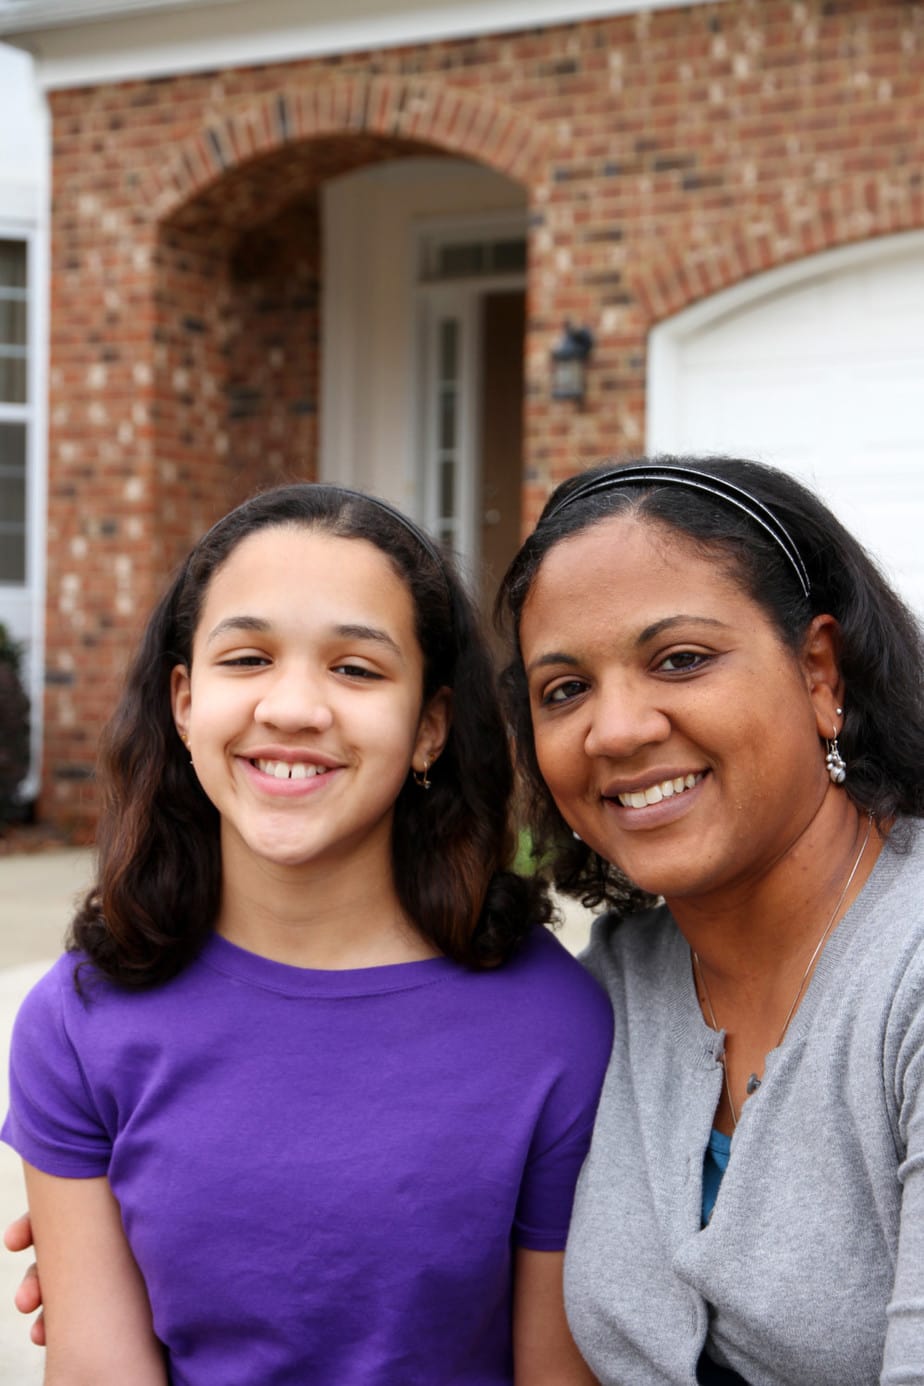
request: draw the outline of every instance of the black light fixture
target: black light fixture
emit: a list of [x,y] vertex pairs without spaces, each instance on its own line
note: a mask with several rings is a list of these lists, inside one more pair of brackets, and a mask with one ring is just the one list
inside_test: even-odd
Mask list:
[[574,327],[570,321],[566,321],[561,336],[553,347],[551,353],[551,393],[553,399],[580,401],[584,398],[586,386],[586,366],[594,345],[593,333],[586,327]]

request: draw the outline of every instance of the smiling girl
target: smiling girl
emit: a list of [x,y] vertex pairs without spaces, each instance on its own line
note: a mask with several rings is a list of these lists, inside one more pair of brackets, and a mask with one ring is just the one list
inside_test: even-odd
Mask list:
[[22,1154],[46,1301],[47,1382],[65,1386],[400,1386],[577,1386],[590,1380],[565,1327],[561,1289],[562,1253],[577,1173],[586,1150],[612,1029],[604,996],[541,925],[548,909],[538,888],[505,871],[510,767],[486,649],[458,579],[424,533],[383,503],[330,486],[294,485],[263,494],[225,517],[198,543],[152,616],[105,742],[98,882],[72,924],[71,949],[25,1000],[13,1040],[10,1114],[3,1135]]

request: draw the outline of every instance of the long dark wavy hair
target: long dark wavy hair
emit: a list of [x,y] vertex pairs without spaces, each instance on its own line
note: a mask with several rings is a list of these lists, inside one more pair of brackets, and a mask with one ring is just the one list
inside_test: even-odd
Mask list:
[[[495,613],[508,632],[511,660],[502,677],[504,697],[515,738],[525,814],[532,828],[534,853],[544,861],[559,888],[593,906],[606,903],[625,913],[652,905],[653,898],[637,890],[618,869],[571,835],[542,780],[535,754],[526,679],[517,641],[523,608],[545,556],[561,541],[615,514],[632,513],[682,535],[727,572],[771,620],[786,646],[797,653],[815,615],[834,615],[839,625],[838,659],[845,686],[845,722],[837,740],[847,765],[846,790],[858,807],[881,825],[899,815],[924,817],[924,653],[920,626],[871,558],[816,495],[785,472],[748,460],[724,457],[659,457],[604,463],[561,484],[550,497],[533,534],[524,543],[504,577]],[[742,489],[773,513],[793,540],[807,574],[810,591],[806,596],[792,561],[753,517],[709,493],[682,485],[643,481],[581,496],[559,511],[562,501],[589,481],[625,467],[660,464],[693,469]]]
[[392,838],[392,870],[401,905],[419,929],[444,955],[473,967],[495,966],[509,956],[533,923],[546,922],[551,912],[542,883],[506,870],[514,852],[508,812],[513,778],[507,731],[498,701],[492,660],[475,610],[452,566],[411,522],[376,499],[330,485],[299,483],[260,493],[224,517],[197,543],[151,615],[101,746],[100,779],[102,794],[97,881],[72,922],[68,947],[84,952],[99,971],[123,987],[144,987],[173,977],[199,952],[218,915],[221,883],[219,815],[203,791],[176,731],[171,710],[170,677],[175,664],[190,664],[195,630],[210,581],[244,537],[268,527],[298,526],[338,537],[367,540],[386,555],[411,595],[424,669],[423,703],[444,686],[453,690],[453,716],[448,739],[426,793],[407,778],[395,804]]

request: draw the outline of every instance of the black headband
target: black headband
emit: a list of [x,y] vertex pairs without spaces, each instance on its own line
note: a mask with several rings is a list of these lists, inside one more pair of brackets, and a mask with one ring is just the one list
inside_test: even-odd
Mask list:
[[784,555],[794,572],[805,597],[810,597],[810,582],[804,562],[794,541],[780,520],[765,504],[737,485],[703,471],[669,463],[653,463],[629,465],[593,475],[579,482],[544,514],[539,525],[546,523],[572,504],[596,494],[632,485],[649,483],[675,485],[708,493],[745,514],[765,532]]

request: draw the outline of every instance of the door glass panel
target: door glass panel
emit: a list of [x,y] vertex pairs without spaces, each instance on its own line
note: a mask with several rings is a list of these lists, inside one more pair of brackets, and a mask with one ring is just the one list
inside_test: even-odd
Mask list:
[[458,526],[457,467],[459,442],[459,359],[459,321],[455,318],[441,318],[438,327],[439,355],[438,366],[437,503],[437,532],[441,543],[452,547],[456,542]]

